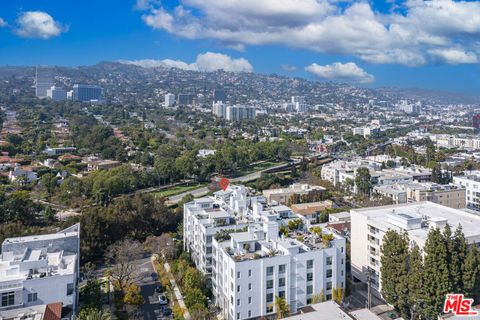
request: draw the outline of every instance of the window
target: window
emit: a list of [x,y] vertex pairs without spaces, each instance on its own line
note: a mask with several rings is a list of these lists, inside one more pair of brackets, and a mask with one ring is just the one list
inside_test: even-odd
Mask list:
[[268,305],[267,305],[266,309],[266,313],[270,313],[274,311],[273,310],[274,305],[272,304]]
[[251,304],[252,302],[252,298],[250,297],[248,297],[248,303]]
[[331,294],[327,294],[326,296],[326,300],[332,300],[332,295]]
[[281,298],[285,298],[285,291],[279,291],[278,296]]
[[73,283],[69,283],[68,285],[67,283],[67,295],[72,295],[74,291],[74,285]]
[[279,265],[279,274],[284,274],[286,270],[286,265]]
[[307,288],[306,292],[307,290],[307,295],[312,294],[313,292],[313,285],[308,285]]
[[235,270],[231,269],[231,278],[235,277],[234,276],[234,271]]
[[237,318],[235,319],[239,320],[240,318],[240,313],[237,313]]
[[273,302],[273,293],[269,293],[266,295],[266,299],[267,303],[272,302]]
[[37,293],[29,293],[28,296],[28,302],[32,302],[37,301],[38,295]]
[[237,285],[237,292],[240,292],[240,285]]
[[212,247],[207,247],[206,252],[206,254],[211,254],[212,252]]
[[267,267],[267,276],[269,276],[273,275],[274,268],[272,265],[271,267]]
[[326,265],[332,265],[332,257],[330,256],[331,257],[327,257],[326,261]]
[[250,319],[251,315],[251,310],[249,310],[248,312],[248,316]]
[[11,292],[8,292],[2,293],[1,298],[2,298],[1,301],[2,304],[0,305],[3,307],[14,305],[15,299],[15,294],[12,290]]
[[248,285],[248,290],[252,290],[252,285],[250,282]]
[[237,299],[237,306],[240,306],[240,299]]
[[308,269],[314,268],[313,267],[313,260],[307,260],[307,263],[306,264]]
[[326,276],[327,278],[331,278],[332,276],[332,269],[327,269],[326,272]]
[[248,276],[251,277],[252,275],[252,271],[250,268],[248,271]]
[[341,262],[342,266],[344,263],[344,259],[342,257]]
[[327,282],[326,286],[326,290],[331,290],[332,288],[332,282]]
[[279,281],[279,287],[284,287],[286,282],[285,279],[286,278],[280,278]]
[[313,273],[307,273],[307,281],[312,281],[313,279]]
[[273,280],[267,280],[267,289],[272,289],[273,287],[273,282],[274,284]]
[[237,273],[237,278],[240,278],[241,274],[239,270]]

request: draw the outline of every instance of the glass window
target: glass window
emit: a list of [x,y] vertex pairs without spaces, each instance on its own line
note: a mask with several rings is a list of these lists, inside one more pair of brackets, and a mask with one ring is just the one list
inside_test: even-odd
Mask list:
[[313,279],[313,273],[307,273],[307,281],[312,281]]
[[274,284],[273,280],[267,280],[267,289],[272,289],[273,287],[273,282]]
[[279,281],[279,287],[281,287],[285,286],[286,280],[285,282],[285,278],[280,278]]
[[307,264],[306,264],[308,269],[313,268],[313,260],[307,260]]
[[14,300],[15,294],[15,292],[11,291],[12,292],[8,292],[2,293],[1,298],[2,298],[1,301],[2,304],[0,305],[3,307],[14,305],[15,299]]
[[332,288],[332,282],[327,282],[326,286],[326,290],[331,290]]
[[237,306],[240,306],[240,299],[237,299]]
[[237,285],[237,292],[240,292],[240,285]]
[[67,295],[72,295],[74,290],[74,285],[73,283],[69,283],[68,285],[67,283]]
[[250,268],[248,271],[248,276],[250,277],[252,275],[252,271]]
[[332,276],[332,269],[327,269],[326,272],[326,276],[327,278],[331,278]]
[[248,303],[251,304],[252,302],[252,298],[250,297],[248,297]]
[[241,319],[240,318],[240,313],[237,313],[237,320]]
[[285,291],[279,291],[278,296],[281,298],[285,298]]
[[332,257],[330,256],[331,257],[327,257],[326,262],[327,265],[332,265]]
[[272,265],[271,267],[267,267],[267,276],[269,276],[273,275],[274,268]]
[[282,264],[284,265],[279,265],[279,273],[281,274],[285,273],[286,269],[286,265]]
[[248,316],[250,319],[251,315],[251,310],[249,310],[248,312]]
[[313,285],[308,285],[307,288],[307,295],[310,294],[314,293],[313,292]]
[[37,293],[29,293],[28,296],[28,302],[32,302],[37,301],[38,295]]
[[250,282],[248,285],[248,290],[252,290],[252,285]]
[[266,295],[266,299],[267,303],[272,302],[273,302],[273,293],[269,293]]
[[240,278],[241,274],[239,270],[237,273],[237,278]]

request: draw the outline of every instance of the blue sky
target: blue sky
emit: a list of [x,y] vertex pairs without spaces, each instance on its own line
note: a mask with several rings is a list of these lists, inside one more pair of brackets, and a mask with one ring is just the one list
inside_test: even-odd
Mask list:
[[88,0],[76,1],[54,0],[3,0],[0,13],[0,64],[19,65],[49,64],[62,65],[89,65],[104,60],[128,60],[140,65],[145,65],[144,59],[154,59],[148,63],[172,65],[198,70],[213,70],[220,68],[234,71],[243,70],[303,77],[313,79],[351,82],[359,85],[376,87],[383,86],[416,87],[478,94],[480,87],[479,67],[480,47],[480,3],[475,1],[438,0],[434,3],[417,0],[399,1],[351,1],[345,2],[321,0],[165,0]]

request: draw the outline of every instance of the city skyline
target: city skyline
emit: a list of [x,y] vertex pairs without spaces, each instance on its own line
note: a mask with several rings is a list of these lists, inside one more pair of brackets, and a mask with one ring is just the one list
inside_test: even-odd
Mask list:
[[[247,0],[240,5],[234,1],[226,1],[221,5],[212,1],[200,2],[192,0],[172,1],[132,1],[119,3],[111,1],[93,2],[87,17],[77,14],[89,2],[64,4],[59,1],[10,1],[0,15],[0,39],[2,46],[0,61],[1,65],[89,65],[104,61],[122,61],[145,66],[166,65],[191,70],[209,71],[218,70],[274,73],[291,77],[302,77],[313,80],[346,82],[361,86],[376,87],[391,86],[407,88],[413,87],[471,94],[476,94],[479,88],[477,51],[474,39],[480,32],[480,5],[476,2],[447,1],[431,2],[394,2],[386,4],[374,1],[369,4],[362,2],[321,2],[310,0],[286,0],[273,6],[271,0],[257,4]],[[435,18],[444,20],[443,25],[435,24]],[[218,26],[217,30],[212,30],[212,25]]]

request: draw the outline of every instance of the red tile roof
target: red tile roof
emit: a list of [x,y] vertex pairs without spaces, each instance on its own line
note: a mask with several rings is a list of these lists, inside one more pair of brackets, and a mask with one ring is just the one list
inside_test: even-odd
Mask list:
[[46,308],[44,315],[43,320],[59,320],[61,319],[62,311],[62,302],[58,302],[56,303],[52,303],[47,305]]

